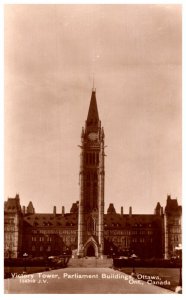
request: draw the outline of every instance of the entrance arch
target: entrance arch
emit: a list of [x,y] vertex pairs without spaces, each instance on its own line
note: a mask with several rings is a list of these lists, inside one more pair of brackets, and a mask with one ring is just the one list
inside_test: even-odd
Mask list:
[[93,257],[95,257],[95,249],[93,245],[91,243],[87,248],[86,256]]
[[92,236],[91,236],[84,245],[84,256],[91,257],[98,257],[99,255],[99,249],[98,244],[94,237]]

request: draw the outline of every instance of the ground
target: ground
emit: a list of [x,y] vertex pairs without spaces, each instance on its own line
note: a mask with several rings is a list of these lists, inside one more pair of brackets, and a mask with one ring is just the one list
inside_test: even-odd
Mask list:
[[63,269],[53,270],[48,272],[44,272],[32,274],[26,274],[20,278],[16,278],[16,273],[13,273],[11,279],[5,279],[5,293],[16,294],[90,294],[169,294],[173,292],[157,286],[149,284],[144,281],[135,279],[126,274],[111,268],[79,268],[70,267]]

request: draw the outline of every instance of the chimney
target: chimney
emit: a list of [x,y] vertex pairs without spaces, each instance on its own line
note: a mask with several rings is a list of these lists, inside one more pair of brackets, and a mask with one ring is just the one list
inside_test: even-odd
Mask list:
[[129,210],[129,215],[131,218],[132,214],[132,207],[130,205]]
[[62,215],[64,218],[65,211],[65,207],[63,205],[62,207]]
[[121,206],[121,215],[123,215],[123,206]]
[[24,216],[25,215],[26,209],[24,205],[22,208],[22,212]]
[[54,206],[53,209],[53,214],[56,215],[56,206]]

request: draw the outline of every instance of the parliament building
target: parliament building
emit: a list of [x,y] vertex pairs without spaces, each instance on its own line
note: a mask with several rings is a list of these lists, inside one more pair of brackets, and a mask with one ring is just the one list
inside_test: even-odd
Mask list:
[[167,259],[174,256],[175,248],[182,243],[182,229],[181,224],[182,208],[178,203],[177,199],[173,199],[168,194],[166,205],[164,209],[158,201],[152,214],[133,214],[131,206],[128,213],[124,212],[121,206],[121,212],[117,213],[112,202],[105,213],[104,193],[105,185],[105,156],[104,147],[105,134],[99,118],[96,97],[96,92],[93,88],[91,98],[87,119],[81,133],[80,158],[80,170],[79,174],[80,182],[80,192],[79,201],[73,203],[69,213],[65,213],[64,205],[58,214],[55,205],[52,213],[37,213],[32,202],[29,202],[27,207],[21,205],[18,193],[14,198],[8,198],[5,202],[4,215],[4,254],[5,258],[13,258],[22,257],[25,252],[31,257],[48,257],[52,255],[59,255],[68,250],[72,251],[73,255],[79,257],[93,256],[101,258],[105,255],[111,255],[116,254],[129,256],[133,253],[142,258],[163,258]]

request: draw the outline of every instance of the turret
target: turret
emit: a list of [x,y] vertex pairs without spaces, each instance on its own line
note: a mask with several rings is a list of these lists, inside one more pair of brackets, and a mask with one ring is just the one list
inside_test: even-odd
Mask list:
[[110,213],[116,213],[115,207],[114,206],[112,202],[111,204],[110,202],[109,207],[107,211],[108,215]]
[[161,206],[159,202],[158,202],[156,206],[154,214],[155,213],[157,215],[161,215]]
[[23,205],[22,210],[23,215],[25,215],[26,211],[26,207],[24,206]]
[[177,199],[172,199],[170,195],[167,196],[167,201],[164,212],[164,220],[165,240],[165,254],[164,256],[166,259],[171,257],[175,255],[176,247],[180,244],[182,244],[182,229],[181,225],[182,213],[182,207],[178,205],[178,203]]
[[35,212],[34,206],[33,205],[31,201],[30,201],[27,207],[27,214],[34,214]]

